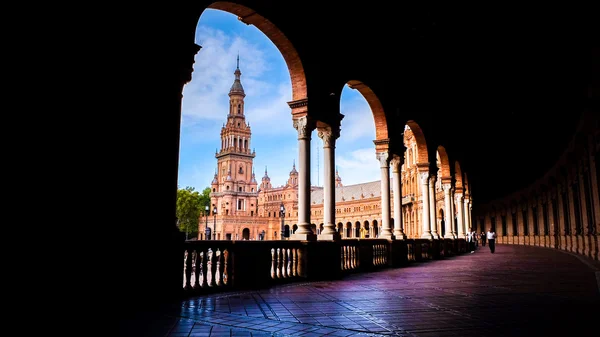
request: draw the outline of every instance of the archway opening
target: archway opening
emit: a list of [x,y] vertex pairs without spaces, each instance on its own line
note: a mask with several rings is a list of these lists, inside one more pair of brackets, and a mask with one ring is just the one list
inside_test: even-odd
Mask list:
[[[278,237],[273,233],[280,228],[279,208],[285,194],[273,186],[282,186],[288,179],[298,151],[293,151],[297,145],[297,131],[292,127],[289,101],[304,101],[307,96],[306,77],[300,57],[292,43],[278,27],[253,9],[231,2],[215,2],[202,12],[195,31],[195,42],[203,48],[196,54],[192,81],[185,86],[183,91],[178,184],[182,186],[194,186],[198,190],[210,185],[210,203],[217,208],[217,221],[213,232],[219,237],[226,238],[240,232],[239,221],[256,224],[256,217],[264,218],[259,222],[272,232],[266,233],[265,238]],[[274,184],[255,176],[254,165],[273,167],[269,175],[265,172],[266,177],[273,179]],[[214,162],[196,154],[216,148]],[[224,199],[222,191],[234,192],[234,203]],[[285,206],[289,211],[293,210],[292,197]],[[253,234],[258,232],[258,225],[252,225],[249,229]],[[272,124],[290,126],[273,129]],[[273,139],[278,145],[277,149],[271,146]],[[281,147],[291,149],[282,152]]]
[[248,228],[244,228],[242,232],[242,239],[245,240],[249,240],[250,238],[250,229]]
[[406,149],[404,153],[404,161],[401,168],[401,180],[403,184],[402,193],[402,210],[407,216],[406,224],[404,231],[408,238],[420,238],[422,231],[422,214],[415,218],[415,209],[419,209],[419,203],[422,202],[422,188],[419,173],[424,170],[428,170],[429,160],[429,156],[424,134],[420,126],[415,121],[411,120],[406,123],[404,130],[403,141]]
[[[388,128],[382,105],[372,89],[360,81],[349,81],[340,91],[340,111],[343,116],[339,128],[340,134],[335,146],[336,173],[335,177],[336,195],[336,219],[342,223],[349,223],[358,222],[362,224],[369,219],[381,216],[381,170],[373,142],[380,140],[387,151]],[[313,161],[313,176],[312,181],[320,185],[322,172],[320,163],[323,163],[323,140],[319,138],[311,151],[317,159]],[[372,227],[355,226],[355,231],[342,236],[345,238],[374,237]],[[356,212],[360,212],[360,216],[356,218]],[[363,232],[367,233],[361,234],[361,227]],[[338,128],[333,125],[329,127]]]

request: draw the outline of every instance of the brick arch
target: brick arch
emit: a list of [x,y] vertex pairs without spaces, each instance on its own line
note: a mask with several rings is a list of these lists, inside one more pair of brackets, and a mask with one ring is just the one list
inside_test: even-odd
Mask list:
[[383,107],[379,99],[372,89],[362,82],[355,80],[351,80],[347,82],[348,87],[352,89],[358,90],[368,103],[373,115],[374,119],[376,135],[376,140],[381,140],[388,139],[388,131],[387,122]]
[[463,184],[465,191],[466,194],[470,194],[470,189],[467,174],[466,172],[463,173],[463,177],[464,179]]
[[417,146],[417,163],[423,164],[429,162],[429,155],[426,140],[423,132],[419,124],[412,120],[410,120],[405,123],[411,130],[415,138]]
[[459,161],[455,161],[455,168],[454,172],[455,180],[455,188],[458,189],[463,189],[464,187],[463,180],[463,176]]
[[283,32],[270,21],[250,8],[239,4],[223,1],[219,1],[211,4],[206,8],[221,10],[237,16],[239,20],[247,24],[252,24],[270,39],[278,49],[282,55],[287,65],[290,74],[292,86],[292,97],[293,101],[307,98],[307,88],[305,72],[300,58],[295,48]]
[[439,145],[437,149],[440,159],[440,166],[442,177],[439,178],[444,178],[451,177],[451,171],[449,158],[446,150],[443,146]]

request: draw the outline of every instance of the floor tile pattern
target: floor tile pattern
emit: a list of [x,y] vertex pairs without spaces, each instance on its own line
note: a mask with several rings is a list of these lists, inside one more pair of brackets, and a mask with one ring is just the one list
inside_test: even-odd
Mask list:
[[583,262],[574,255],[545,248],[505,245],[499,245],[494,255],[486,247],[481,247],[474,253],[440,260],[417,263],[405,268],[389,269],[373,273],[352,275],[337,281],[290,284],[260,291],[217,294],[189,299],[160,319],[148,326],[149,336],[212,336],[465,336],[600,336],[600,296],[596,274],[600,269],[598,262],[592,261]]

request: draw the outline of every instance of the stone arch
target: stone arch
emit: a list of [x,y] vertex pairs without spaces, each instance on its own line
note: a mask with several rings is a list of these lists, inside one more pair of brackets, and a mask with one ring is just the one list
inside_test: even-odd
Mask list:
[[411,130],[415,138],[417,145],[417,163],[420,164],[429,163],[429,154],[424,134],[420,126],[414,120],[409,120],[406,124]]
[[250,238],[250,229],[248,228],[243,228],[242,233],[242,239],[245,240],[249,240]]
[[449,158],[446,150],[442,145],[438,146],[437,151],[439,155],[440,161],[440,168],[442,176],[438,178],[447,178],[451,177],[451,171]]
[[455,161],[455,168],[454,172],[455,182],[455,188],[458,190],[463,190],[464,186],[463,181],[463,176],[459,161]]
[[348,87],[352,89],[358,90],[368,103],[373,115],[376,134],[376,140],[384,140],[388,139],[388,130],[387,121],[381,101],[379,99],[372,89],[362,82],[355,80],[351,80],[347,82]]
[[224,1],[218,1],[209,5],[207,8],[221,10],[237,16],[239,20],[248,25],[253,25],[260,30],[263,34],[269,38],[278,49],[284,58],[290,74],[292,86],[292,98],[294,101],[307,98],[307,83],[304,69],[299,55],[296,49],[288,38],[284,35],[282,31],[270,21],[255,11],[245,6],[236,3]]

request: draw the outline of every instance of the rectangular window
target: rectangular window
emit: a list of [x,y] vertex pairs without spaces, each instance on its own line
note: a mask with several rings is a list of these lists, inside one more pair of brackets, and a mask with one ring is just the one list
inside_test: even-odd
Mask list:
[[238,199],[237,211],[238,210],[244,210],[244,199]]

